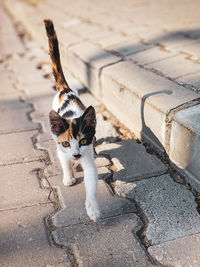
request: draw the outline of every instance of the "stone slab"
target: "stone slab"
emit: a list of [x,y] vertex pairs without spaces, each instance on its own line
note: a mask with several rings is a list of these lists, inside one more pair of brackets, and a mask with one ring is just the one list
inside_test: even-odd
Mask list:
[[81,20],[81,24],[77,24],[71,25],[71,26],[68,30],[79,35],[83,40],[87,40],[92,41],[96,40],[97,38],[101,38],[107,35],[108,35],[109,31],[108,30],[101,27],[101,25],[93,25],[89,23],[82,21]]
[[114,180],[127,181],[134,181],[139,180],[157,175],[163,174],[167,171],[167,167],[154,155],[148,154],[145,148],[142,144],[138,144],[136,141],[132,140],[125,141],[98,146],[96,149],[97,153],[104,155],[109,155],[113,163],[116,170],[113,177]]
[[[43,152],[38,150],[35,150],[33,144],[32,140],[31,140],[34,135],[38,132],[34,130],[35,131],[28,132],[12,133],[4,135],[0,135],[0,148],[1,146],[0,155],[0,165],[12,164],[17,163],[21,163],[33,161],[37,161],[44,160],[45,156]],[[15,153],[12,152],[15,151]]]
[[101,99],[101,93],[99,81],[99,76],[102,68],[110,64],[114,64],[122,59],[102,49],[95,45],[85,41],[79,44],[71,46],[67,52],[67,66],[72,72],[90,91],[99,99]]
[[32,107],[19,101],[20,100],[16,98],[16,99],[8,97],[7,98],[6,100],[4,96],[4,100],[0,102],[0,110],[2,118],[4,118],[0,127],[0,134],[8,133],[13,132],[25,131],[30,130],[39,129],[39,125],[37,123],[33,123],[28,117],[29,116],[28,114],[32,111]]
[[172,162],[177,166],[185,171],[187,175],[187,180],[200,192],[200,143],[199,139],[200,135],[200,124],[199,120],[200,112],[200,105],[195,106],[191,107],[181,111],[177,112],[173,118],[171,131],[170,142],[170,148],[169,155]]
[[138,40],[135,40],[135,38],[131,39],[130,39],[123,42],[118,42],[117,44],[106,47],[107,50],[116,52],[120,54],[122,56],[126,56],[137,53],[144,50],[149,49],[151,46],[143,43]]
[[170,266],[177,267],[182,266],[195,267],[199,267],[200,259],[199,248],[200,250],[200,234],[196,234],[190,236],[181,238],[174,240],[158,245],[152,246],[148,248],[148,251],[152,257],[160,263],[165,266]]
[[[189,74],[191,75],[186,75],[177,79],[178,82],[186,84],[191,87],[191,85],[196,88],[195,89],[195,92],[199,93],[200,91],[200,72],[196,72],[198,73]],[[194,91],[194,89],[193,87],[193,89]]]
[[85,41],[86,42],[82,42],[79,44],[74,45],[70,47],[69,51],[79,56],[82,60],[82,61],[86,62],[96,69],[99,69],[109,64],[114,63],[120,60],[121,58],[114,55],[108,52],[89,42]]
[[0,231],[0,236],[1,266],[7,266],[11,267],[22,266],[36,266],[40,267],[47,266],[58,266],[67,267],[71,266],[69,261],[67,257],[67,253],[65,249],[56,248],[49,245],[49,238],[47,232],[45,228],[44,218],[50,215],[53,211],[52,204],[44,205],[38,205],[30,207],[8,211],[1,212]]
[[123,183],[116,185],[115,190],[117,194],[128,197],[130,199],[134,199],[140,207],[148,221],[147,229],[145,231],[145,235],[148,241],[151,245],[155,245],[179,238],[192,235],[200,232],[200,216],[197,211],[197,206],[193,194],[184,186],[174,182],[169,175],[163,175],[159,177],[156,177],[133,183]]
[[92,223],[80,224],[64,228],[61,228],[53,231],[53,236],[57,243],[61,245],[72,245],[78,265],[87,267],[100,266],[105,267],[109,266],[114,267],[119,267],[123,266],[130,267],[152,266],[152,264],[147,257],[138,240],[135,236],[135,234],[141,226],[141,224],[136,215],[132,214],[128,214],[119,216],[108,218],[101,221],[97,224]]
[[145,66],[147,64],[148,64],[163,60],[164,59],[169,58],[174,56],[174,53],[168,51],[163,49],[160,47],[152,47],[144,51],[142,51],[133,55],[128,56],[127,58],[133,60],[133,61]]
[[[86,213],[85,206],[85,188],[82,179],[79,179],[78,183],[71,187],[65,187],[62,183],[62,178],[57,177],[58,181],[55,181],[55,177],[49,179],[51,185],[55,187],[57,190],[62,207],[62,209],[53,216],[53,222],[56,227],[69,227],[69,226],[90,221],[90,220]],[[101,212],[101,219],[112,216],[118,216],[122,214],[132,213],[136,211],[135,205],[127,200],[116,198],[112,195],[111,191],[103,180],[98,180],[98,187],[97,196]]]
[[99,45],[101,48],[106,49],[108,48],[106,47],[110,47],[116,45],[116,44],[125,42],[128,39],[130,39],[130,37],[128,37],[117,32],[113,32],[112,34],[108,34],[107,36],[99,38],[95,40],[95,44]]
[[9,69],[14,72],[17,77],[18,81],[26,85],[37,83],[37,81],[40,81],[45,78],[42,77],[42,72],[36,68],[38,67],[32,63],[30,57],[29,59],[25,57],[16,56],[12,58],[9,64]]
[[4,100],[5,96],[7,98],[9,94],[10,99],[12,98],[16,98],[18,93],[16,89],[14,87],[12,83],[11,76],[10,78],[10,73],[7,71],[5,71],[5,66],[1,64],[0,65],[0,75],[1,83],[0,88],[1,96],[1,100]]
[[193,43],[189,45],[185,46],[182,49],[181,47],[181,51],[190,55],[191,57],[192,55],[192,59],[195,60],[199,60],[200,58],[200,54],[198,48],[200,44],[200,42],[198,38],[195,42],[194,40]]
[[186,55],[180,55],[160,61],[155,63],[149,64],[148,63],[147,68],[156,70],[162,73],[163,73],[163,75],[174,79],[178,78],[181,76],[199,71],[200,71],[200,64],[186,58]]
[[0,18],[1,16],[0,26],[1,36],[3,36],[3,38],[1,38],[0,45],[1,55],[0,53],[0,58],[3,59],[14,54],[23,53],[25,52],[25,50],[21,41],[20,38],[16,32],[16,31],[12,22],[2,6],[1,4],[0,9]]
[[186,89],[183,87],[179,86],[174,83],[136,65],[130,61],[121,62],[109,67],[105,68],[102,73],[102,81],[101,79],[103,97],[102,101],[111,112],[132,131],[134,132],[137,137],[145,141],[152,143],[155,147],[161,151],[165,149],[166,116],[170,110],[182,104],[199,97],[199,95]]
[[33,163],[14,164],[16,165],[1,166],[0,169],[1,184],[0,193],[0,210],[12,209],[17,208],[39,204],[45,203],[49,202],[48,197],[49,192],[46,192],[40,188],[40,184],[39,179],[37,175],[36,169],[44,167],[44,164],[37,162],[31,162]]

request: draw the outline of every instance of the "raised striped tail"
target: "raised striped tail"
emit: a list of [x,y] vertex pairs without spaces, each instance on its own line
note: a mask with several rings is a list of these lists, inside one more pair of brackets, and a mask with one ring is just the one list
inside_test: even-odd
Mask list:
[[66,88],[69,88],[69,86],[66,81],[64,76],[61,64],[60,57],[58,42],[57,36],[55,30],[54,31],[54,26],[52,20],[46,19],[45,18],[44,22],[48,39],[49,45],[49,51],[52,63],[53,72],[56,83],[57,92],[58,91],[60,91]]

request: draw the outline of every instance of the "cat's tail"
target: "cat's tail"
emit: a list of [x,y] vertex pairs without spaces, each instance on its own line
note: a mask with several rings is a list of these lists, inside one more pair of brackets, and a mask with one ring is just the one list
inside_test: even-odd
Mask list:
[[54,31],[54,26],[52,20],[48,19],[44,19],[44,22],[48,39],[49,43],[49,53],[52,61],[52,65],[54,77],[56,82],[56,87],[57,91],[60,91],[66,88],[66,89],[70,87],[69,86],[66,81],[64,76],[61,64],[60,57],[58,42],[57,36],[55,30]]

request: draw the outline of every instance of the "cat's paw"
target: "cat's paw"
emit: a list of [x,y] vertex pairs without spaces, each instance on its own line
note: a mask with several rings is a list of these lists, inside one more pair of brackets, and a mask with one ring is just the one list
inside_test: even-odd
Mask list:
[[71,186],[76,183],[76,179],[74,178],[67,179],[63,178],[63,184],[68,187]]
[[95,222],[99,219],[100,215],[100,211],[97,203],[93,203],[90,201],[86,201],[86,208],[87,214],[91,220]]

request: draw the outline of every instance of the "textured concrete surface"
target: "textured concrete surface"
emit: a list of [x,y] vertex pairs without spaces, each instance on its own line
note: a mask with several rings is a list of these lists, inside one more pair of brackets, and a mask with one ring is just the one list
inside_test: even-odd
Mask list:
[[200,188],[199,180],[200,178],[200,147],[199,142],[200,130],[199,119],[200,109],[200,105],[195,105],[197,106],[191,107],[176,113],[174,120],[172,124],[171,135],[171,144],[169,153],[171,158],[173,162],[183,170],[186,170],[188,180],[199,192]]
[[162,264],[166,266],[173,266],[177,267],[179,266],[198,267],[199,265],[200,259],[199,250],[200,236],[199,234],[195,234],[187,237],[180,238],[175,240],[169,241],[160,245],[157,245],[149,247],[148,252],[158,261]]
[[[75,186],[68,188],[64,187],[59,181],[56,181],[56,185],[54,185],[55,179],[54,181],[50,180],[51,184],[57,188],[59,188],[60,198],[61,204],[62,202],[63,209],[57,213],[53,217],[53,222],[56,227],[66,227],[77,224],[82,223],[90,221],[85,211],[85,191],[84,184],[85,183],[81,182]],[[135,206],[127,200],[120,199],[114,197],[108,187],[104,181],[99,180],[98,185],[98,191],[97,196],[101,210],[101,218],[113,217],[129,213],[136,211]]]
[[108,218],[102,221],[98,225],[92,224],[94,223],[76,225],[71,227],[63,228],[52,232],[56,242],[61,245],[72,245],[76,256],[78,265],[83,266],[118,266],[116,267],[125,266],[152,266],[152,264],[144,254],[144,252],[137,240],[138,239],[133,238],[134,233],[140,228],[140,222],[134,214]]
[[124,195],[130,199],[134,199],[142,209],[142,211],[148,219],[148,225],[146,231],[146,238],[149,240],[150,244],[159,244],[179,237],[188,236],[192,234],[200,232],[200,226],[199,221],[200,217],[197,211],[197,205],[191,192],[181,185],[177,183],[175,183],[169,175],[164,175],[159,177],[155,177],[145,180],[133,183],[122,184],[118,184],[115,189],[119,195]]
[[62,267],[66,267],[70,266],[66,256],[66,251],[54,248],[48,244],[47,233],[45,228],[45,224],[42,218],[49,216],[52,211],[52,204],[46,204],[19,209],[1,212],[1,220],[0,235],[1,241],[0,245],[1,257],[1,266],[10,266],[14,267],[19,266],[59,266],[60,262]]
[[[4,135],[0,135],[0,145],[1,149],[0,154],[0,165],[15,163],[34,161],[39,161],[45,158],[44,154],[43,152],[34,150],[34,146],[32,141],[31,139],[36,133],[37,135],[37,131],[34,131],[30,132],[11,133]],[[5,142],[5,138],[9,140],[9,142]],[[16,153],[12,153],[15,149]]]
[[13,209],[45,203],[49,202],[48,197],[48,193],[41,189],[39,183],[40,183],[36,173],[36,170],[42,167],[43,164],[38,164],[38,162],[28,163],[14,165],[0,166],[1,185],[0,200],[1,198],[0,206],[0,210]]
[[[129,181],[134,181],[139,180],[157,175],[163,174],[167,171],[167,167],[154,155],[147,153],[144,146],[140,144],[133,140],[125,141],[98,146],[96,150],[99,154],[105,155],[109,155],[116,169],[116,171],[113,176],[114,180]],[[141,162],[141,158],[143,159]]]

